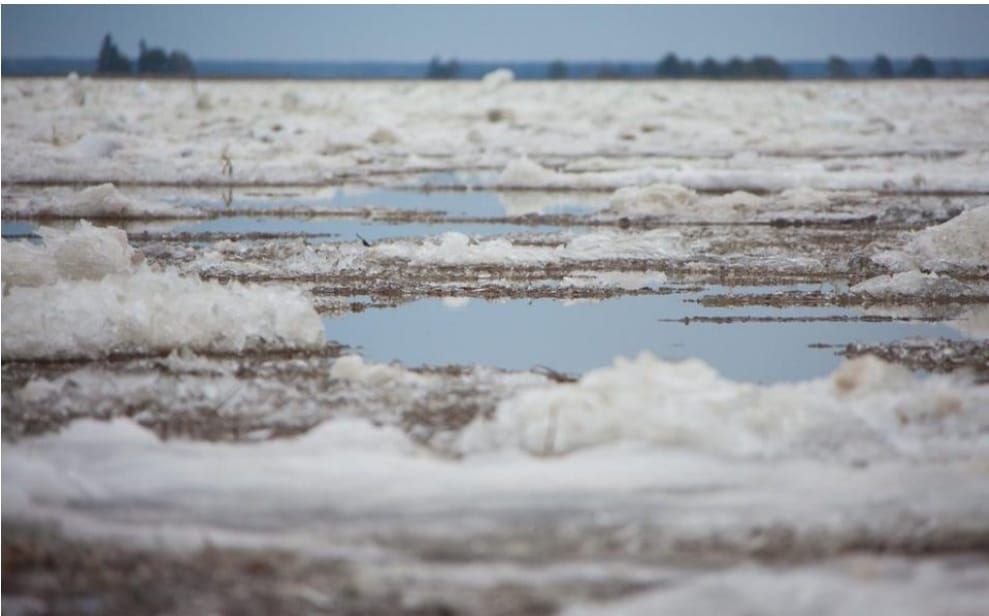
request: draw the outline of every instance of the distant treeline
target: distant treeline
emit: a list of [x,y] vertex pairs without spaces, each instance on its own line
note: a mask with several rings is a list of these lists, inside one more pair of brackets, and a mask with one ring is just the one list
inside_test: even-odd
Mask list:
[[148,48],[144,40],[140,41],[138,58],[135,66],[133,62],[127,56],[122,53],[112,39],[111,35],[107,33],[102,42],[97,59],[95,75],[122,76],[135,74],[145,76],[195,76],[195,67],[189,56],[185,52],[175,50],[170,53],[161,48]]
[[[747,59],[735,57],[723,63],[709,57],[702,61],[682,60],[674,53],[669,53],[655,64],[653,72],[644,74],[640,64],[622,63],[601,63],[592,77],[598,79],[722,79],[733,80],[756,79],[786,79],[791,77],[791,71],[787,66],[770,56],[757,56]],[[878,79],[907,78],[913,79],[942,77],[947,78],[986,77],[989,73],[986,68],[976,74],[969,74],[961,60],[948,60],[945,69],[939,72],[936,64],[928,57],[919,55],[911,59],[901,70],[897,71],[892,60],[884,54],[878,54],[866,70],[857,69],[852,63],[839,56],[831,56],[825,64],[825,77],[834,79],[874,78]],[[445,62],[436,57],[428,64],[425,77],[429,79],[456,79],[462,77],[461,65],[455,58]],[[569,65],[561,59],[546,64],[544,77],[550,79],[563,79],[574,78]],[[586,72],[576,78],[589,78]]]
[[706,79],[779,79],[782,67],[787,79],[861,79],[905,77],[980,78],[989,77],[989,59],[900,58],[848,59],[833,57],[829,59],[801,61],[777,61],[771,58],[719,61],[713,60],[693,61],[667,57],[651,62],[551,61],[465,61],[435,59],[430,62],[343,62],[227,60],[200,60],[186,64],[181,58],[189,58],[185,54],[145,48],[135,62],[120,53],[111,40],[105,42],[101,72],[97,59],[39,58],[2,58],[3,76],[63,76],[73,71],[81,75],[110,74],[162,74],[195,72],[197,77],[221,78],[350,79],[358,80],[379,79],[413,80],[426,78],[473,80],[501,67],[510,68],[519,80],[567,79],[572,80],[689,78]]

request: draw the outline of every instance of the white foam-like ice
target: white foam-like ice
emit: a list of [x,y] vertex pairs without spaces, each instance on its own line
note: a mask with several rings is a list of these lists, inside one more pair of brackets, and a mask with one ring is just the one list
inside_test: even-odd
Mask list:
[[500,68],[487,73],[482,79],[482,83],[485,88],[491,90],[499,89],[515,80],[515,76],[512,70],[505,68]]
[[55,228],[41,227],[38,232],[42,236],[43,244],[39,246],[26,242],[2,242],[3,269],[2,274],[4,283],[16,286],[36,286],[53,283],[57,280],[94,280],[110,274],[119,274],[132,271],[141,258],[128,243],[127,236],[123,230],[113,227],[96,227],[85,221],[80,221],[73,230],[66,232]]
[[[659,446],[700,450],[726,455],[769,457],[818,453],[868,455],[872,450],[907,456],[926,455],[951,447],[962,434],[969,440],[957,452],[988,451],[989,439],[978,434],[989,426],[989,387],[956,388],[951,381],[943,378],[915,379],[908,370],[868,357],[847,362],[829,379],[767,387],[725,380],[702,361],[665,362],[645,353],[633,360],[617,359],[613,367],[587,372],[576,384],[529,390],[500,403],[493,420],[477,420],[462,436],[463,451],[472,452],[513,447],[538,455],[553,455],[625,441],[639,441]],[[952,428],[946,442],[938,442],[946,425]]]
[[742,616],[756,614],[767,616],[789,616],[797,614],[820,616],[839,616],[853,614],[924,616],[935,614],[951,614],[957,616],[976,616],[984,613],[986,597],[980,580],[989,575],[989,566],[983,561],[973,561],[964,566],[953,566],[951,562],[928,561],[914,562],[904,559],[860,555],[854,557],[817,564],[777,568],[751,564],[697,577],[683,583],[668,585],[617,601],[600,604],[580,604],[564,611],[564,616],[583,616],[621,614],[628,616],[652,616],[656,614],[718,614],[724,616]]
[[[303,97],[297,83],[233,81],[190,86],[185,83],[48,79],[5,81],[3,182],[31,181],[208,183],[316,183],[366,172],[412,172],[423,160],[440,161],[448,170],[503,167],[526,151],[534,162],[588,172],[535,175],[529,186],[620,187],[674,182],[695,189],[779,191],[789,188],[900,190],[926,192],[987,189],[984,146],[989,136],[980,111],[986,98],[986,85],[976,80],[933,84],[909,83],[732,84],[732,96],[724,96],[723,84],[636,82],[508,82],[508,72],[497,71],[485,82],[355,83],[333,82],[307,84]],[[385,126],[398,141],[374,142],[367,137]]]
[[890,275],[881,275],[868,279],[849,288],[851,292],[878,298],[903,295],[920,296],[937,296],[942,297],[963,296],[973,292],[972,288],[946,275],[939,275],[934,272],[925,274],[915,269]]
[[214,351],[239,351],[252,348],[316,347],[324,343],[322,323],[307,297],[295,289],[205,281],[171,272],[155,272],[143,267],[134,273],[109,275],[99,280],[62,280],[40,287],[14,287],[4,299],[2,352],[4,357],[29,358],[69,356],[97,356],[113,351],[160,351],[183,347]]
[[912,256],[916,262],[937,267],[985,267],[989,260],[989,207],[983,206],[964,212],[947,222],[920,231],[906,244],[905,251]]
[[204,212],[162,202],[156,202],[125,195],[111,183],[106,183],[89,187],[77,192],[68,192],[63,189],[49,189],[26,201],[5,199],[3,210],[4,215],[29,218],[33,217],[52,218],[87,218],[91,219],[108,218],[128,219],[135,218],[183,218],[204,216]]
[[434,238],[428,238],[420,243],[404,241],[375,245],[371,253],[380,258],[400,258],[417,262],[443,264],[469,264],[488,263],[492,264],[539,263],[566,260],[631,259],[657,259],[684,256],[694,248],[676,231],[660,229],[643,232],[626,232],[611,230],[581,234],[556,247],[516,245],[504,238],[474,239],[460,232],[448,232]]

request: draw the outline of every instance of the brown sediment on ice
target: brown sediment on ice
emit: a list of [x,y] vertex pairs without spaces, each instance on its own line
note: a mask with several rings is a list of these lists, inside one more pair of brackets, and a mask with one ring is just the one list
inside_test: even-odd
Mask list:
[[920,297],[909,295],[885,295],[880,302],[874,297],[856,293],[788,290],[768,293],[726,293],[708,294],[696,299],[688,298],[683,301],[697,303],[707,308],[718,307],[765,306],[774,307],[828,307],[828,306],[869,308],[875,306],[944,307],[959,306],[989,304],[989,294],[955,295],[927,295]]
[[230,355],[221,357],[202,354],[135,358],[81,362],[4,362],[2,374],[4,419],[2,426],[4,440],[14,440],[54,431],[79,418],[107,420],[127,416],[164,439],[173,438],[238,442],[297,436],[330,419],[343,416],[366,418],[380,425],[398,426],[414,440],[429,447],[438,435],[458,431],[477,416],[490,416],[500,400],[524,387],[573,380],[571,376],[540,367],[530,373],[460,365],[408,368],[410,378],[368,382],[345,380],[333,377],[333,364],[342,347],[330,345],[324,353]]
[[[500,584],[483,590],[467,585],[449,590],[446,598],[416,599],[399,580],[369,579],[355,564],[342,557],[313,557],[271,548],[233,548],[208,545],[190,550],[163,550],[111,542],[67,538],[54,527],[3,522],[4,604],[21,613],[181,614],[218,613],[257,616],[272,614],[302,614],[432,616],[463,614],[505,615],[511,614],[544,615],[555,613],[558,607],[546,591],[532,585]],[[599,582],[597,592],[585,592],[594,598],[613,598],[649,587],[645,585],[613,582],[612,587]]]
[[873,344],[851,343],[838,352],[850,358],[866,355],[874,355],[884,360],[905,365],[911,368],[937,373],[944,373],[967,369],[977,373],[982,382],[989,381],[989,340],[910,339],[886,344]]

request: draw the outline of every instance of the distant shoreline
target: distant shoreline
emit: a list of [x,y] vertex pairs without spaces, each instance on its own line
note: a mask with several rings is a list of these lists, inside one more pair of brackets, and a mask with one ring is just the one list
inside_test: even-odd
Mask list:
[[[196,60],[197,78],[212,80],[263,80],[412,81],[426,79],[429,62],[352,62],[221,60]],[[566,61],[568,73],[565,79],[577,81],[598,80],[632,81],[662,79],[656,75],[657,61]],[[61,77],[73,72],[83,76],[95,74],[96,59],[54,58],[3,58],[0,73],[4,77]],[[547,80],[550,61],[497,62],[460,61],[458,74],[452,81],[475,80],[500,67],[510,68],[518,80]],[[953,79],[989,78],[989,58],[933,58],[939,77]],[[788,80],[829,79],[826,60],[791,60],[781,62],[788,72]],[[854,80],[872,79],[869,70],[872,59],[849,59],[849,64],[855,72]],[[909,63],[909,59],[897,58],[891,60],[897,73],[901,73]],[[948,76],[949,69],[960,64],[964,71],[964,77]],[[602,78],[601,73],[607,69],[620,70],[622,74]],[[129,77],[144,79],[168,79],[144,75],[133,75]],[[752,80],[723,77],[714,79],[719,81]],[[689,80],[705,80],[698,76]]]

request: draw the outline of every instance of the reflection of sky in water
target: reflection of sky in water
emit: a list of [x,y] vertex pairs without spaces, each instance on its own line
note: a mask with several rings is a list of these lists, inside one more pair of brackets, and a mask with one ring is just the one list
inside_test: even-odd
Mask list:
[[853,315],[861,312],[834,308],[772,308],[710,309],[683,301],[686,295],[638,296],[568,304],[553,300],[512,300],[501,302],[424,299],[391,309],[376,309],[323,319],[328,339],[359,347],[361,353],[374,362],[398,360],[410,365],[478,363],[508,369],[527,369],[541,364],[565,372],[577,373],[610,364],[615,356],[633,356],[646,349],[665,359],[700,357],[726,377],[739,380],[769,382],[801,380],[827,375],[843,361],[832,349],[808,348],[811,343],[890,342],[913,336],[959,338],[964,336],[948,325],[916,322],[884,323],[851,322],[691,324],[657,322],[661,318],[679,319],[688,316],[794,316]]
[[210,210],[227,208],[258,209],[289,208],[329,209],[380,208],[407,211],[437,211],[452,216],[495,217],[543,213],[581,213],[606,205],[607,195],[532,191],[515,191],[500,193],[492,191],[431,191],[346,188],[318,194],[274,193],[246,190],[232,192],[228,206],[221,191],[213,198],[172,196],[166,200],[182,205]]
[[0,224],[0,229],[2,229],[2,236],[7,237],[13,235],[19,235],[30,234],[36,232],[38,225],[35,223],[24,221],[9,221],[3,220]]

